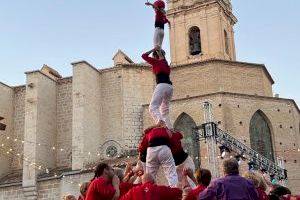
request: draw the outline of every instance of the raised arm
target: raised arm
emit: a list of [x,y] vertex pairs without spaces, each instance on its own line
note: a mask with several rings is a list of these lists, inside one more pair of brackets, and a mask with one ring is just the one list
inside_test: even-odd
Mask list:
[[159,8],[155,5],[151,3],[148,1],[144,4],[148,6],[153,6],[151,7],[155,10],[159,10]]
[[144,53],[143,55],[142,53],[142,58],[147,62],[152,65],[156,63],[157,60],[149,56],[151,53],[155,51],[155,49],[153,49],[149,51]]

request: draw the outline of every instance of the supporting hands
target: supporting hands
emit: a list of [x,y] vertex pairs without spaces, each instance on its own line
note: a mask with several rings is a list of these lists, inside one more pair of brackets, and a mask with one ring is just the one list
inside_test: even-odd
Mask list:
[[192,170],[185,168],[184,168],[182,172],[183,176],[182,177],[182,189],[183,193],[182,195],[182,199],[185,200],[187,196],[192,189],[190,186],[189,181],[188,183],[188,178],[187,178],[189,173],[191,172],[189,171],[193,171]]
[[120,183],[120,180],[115,174],[112,179],[112,184],[115,190],[115,193],[112,199],[114,200],[118,200],[120,196],[120,191],[119,187]]
[[197,182],[195,177],[193,173],[193,170],[189,168],[184,168],[182,174],[183,172],[183,176],[188,177],[197,185]]

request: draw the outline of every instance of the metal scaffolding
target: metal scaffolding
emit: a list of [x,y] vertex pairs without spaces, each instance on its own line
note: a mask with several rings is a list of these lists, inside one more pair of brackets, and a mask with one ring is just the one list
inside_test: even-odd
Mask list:
[[211,171],[213,177],[219,177],[219,166],[217,157],[216,146],[215,137],[213,129],[211,122],[213,122],[212,107],[212,105],[208,100],[203,103],[204,111],[204,120],[206,124],[205,127],[206,132],[207,150],[208,164]]
[[[216,145],[217,143],[225,147],[231,151],[236,153],[251,162],[253,162],[256,167],[266,170],[270,175],[274,175],[278,180],[287,180],[287,171],[256,151],[247,146],[246,145],[230,135],[229,133],[218,128],[216,123],[212,122],[208,122],[196,127],[195,126],[196,137],[199,141],[203,140],[207,141],[209,147],[209,144],[213,143]],[[215,151],[209,151],[213,148],[207,148],[212,159],[215,155]],[[214,165],[216,162],[211,162],[210,164]],[[214,166],[210,169],[215,169]]]

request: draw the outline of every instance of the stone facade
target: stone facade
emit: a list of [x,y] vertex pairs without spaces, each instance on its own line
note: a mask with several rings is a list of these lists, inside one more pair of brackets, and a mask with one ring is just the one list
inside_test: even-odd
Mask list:
[[57,146],[58,150],[63,149],[63,151],[58,151],[57,153],[56,164],[58,167],[70,167],[71,165],[72,151],[72,113],[73,115],[72,108],[72,78],[66,78],[59,80],[57,83],[57,119]]
[[[7,125],[6,130],[1,132],[0,157],[1,162],[0,171],[0,199],[58,199],[67,193],[79,194],[78,184],[91,179],[93,173],[83,173],[87,168],[104,159],[122,158],[135,149],[142,134],[142,130],[153,123],[148,111],[148,106],[155,84],[150,66],[143,64],[136,64],[123,52],[119,50],[113,59],[115,64],[113,67],[99,70],[86,61],[72,62],[73,76],[62,78],[55,70],[45,65],[39,70],[26,73],[26,85],[13,87],[0,83],[0,116],[5,118],[2,122]],[[185,120],[190,124],[201,125],[204,121],[203,101],[208,100],[212,103],[214,120],[221,129],[229,131],[232,135],[250,146],[250,122],[255,112],[262,113],[270,128],[274,157],[283,160],[288,173],[288,185],[294,193],[300,192],[300,175],[299,170],[300,156],[299,109],[293,100],[273,97],[272,86],[274,82],[264,65],[235,61],[233,26],[236,21],[231,12],[231,4],[224,0],[194,1],[176,1],[170,0],[168,13],[172,26],[170,34],[171,44],[172,71],[171,78],[173,82],[174,90],[170,116],[175,126],[184,126]],[[196,56],[188,56],[188,31],[191,26],[200,26],[203,54]],[[199,156],[193,156],[193,160],[198,160],[203,167],[207,167],[207,145],[200,141]],[[226,51],[223,30],[227,30],[229,37],[229,53]],[[241,167],[243,171],[247,169],[247,164],[243,163]]]
[[[14,138],[16,138],[20,141],[24,140],[25,117],[25,100],[26,88],[25,86],[21,86],[19,87],[15,87],[14,90]],[[20,157],[13,157],[12,168],[13,171],[16,171],[21,170],[23,165],[22,160]],[[18,142],[14,144],[14,147],[17,152],[20,152],[21,155],[23,155],[23,143]]]
[[16,185],[18,186],[13,186],[1,187],[0,190],[0,200],[4,200],[8,199],[15,200],[23,200],[25,199],[22,186],[21,185],[21,184]]

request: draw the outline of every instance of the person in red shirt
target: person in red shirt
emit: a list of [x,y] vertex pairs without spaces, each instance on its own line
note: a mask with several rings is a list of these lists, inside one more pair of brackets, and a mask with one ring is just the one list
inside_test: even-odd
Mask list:
[[105,200],[115,200],[119,199],[120,194],[120,190],[119,188],[120,182],[119,178],[115,175],[113,170],[112,167],[105,163],[101,163],[96,167],[95,174],[95,175],[90,184],[88,188],[87,194],[85,200],[100,200],[98,199]]
[[168,200],[166,199],[175,200],[181,200],[182,195],[182,191],[178,188],[173,188],[165,186],[160,186],[156,185],[153,177],[149,174],[144,174],[142,178],[142,185],[133,188],[126,194],[122,197],[121,196],[120,200]]
[[[195,173],[196,180],[198,184],[198,186],[194,189],[189,192],[186,197],[183,198],[183,200],[197,200],[197,198],[201,192],[205,190],[210,183],[211,179],[211,173],[209,170],[205,169],[198,169]],[[189,174],[184,174],[186,175],[182,178],[184,179],[183,181],[184,187],[185,189],[191,187],[188,185],[187,176]]]
[[164,26],[167,22],[168,23],[170,27],[170,23],[166,16],[165,8],[165,4],[163,0],[158,0],[153,3],[153,4],[148,1],[144,4],[148,6],[152,6],[155,12],[155,29],[153,41],[154,43],[154,48],[161,48],[162,46],[163,41],[164,37]]
[[171,132],[167,128],[161,127],[155,127],[157,128],[150,129],[145,132],[142,140],[139,146],[138,150],[140,155],[140,159],[146,162],[146,173],[152,174],[152,177],[156,178],[157,173],[160,166],[162,166],[165,175],[168,182],[169,186],[177,186],[178,180],[174,159],[171,152],[170,147],[169,149]]
[[[156,78],[157,85],[153,93],[149,107],[149,111],[151,115],[154,120],[155,124],[165,126],[172,130],[173,128],[169,115],[169,108],[173,93],[173,88],[172,83],[170,80],[170,67],[168,63],[165,58],[165,54],[163,50],[152,49],[142,55],[142,58],[152,66],[152,71]],[[148,56],[152,53],[152,57]]]

